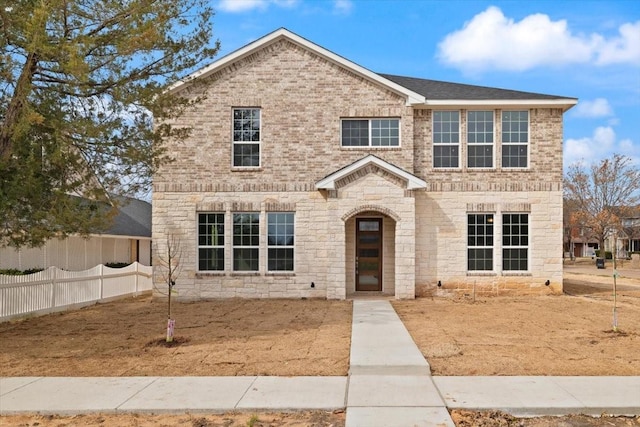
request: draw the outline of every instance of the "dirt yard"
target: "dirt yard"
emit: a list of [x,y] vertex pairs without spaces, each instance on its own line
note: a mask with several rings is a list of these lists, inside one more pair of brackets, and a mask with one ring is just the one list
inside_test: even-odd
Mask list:
[[584,285],[585,278],[565,279],[565,291],[574,295],[527,297],[498,297],[477,299],[465,298],[460,299],[424,298],[413,301],[393,301],[393,305],[418,346],[430,364],[433,375],[640,375],[640,290],[618,291],[618,333],[612,331],[612,291]]
[[[348,370],[352,307],[350,301],[292,300],[229,300],[174,304],[177,345],[170,347],[162,345],[166,321],[166,302],[145,297],[98,305],[77,311],[0,324],[0,376],[90,376],[275,375],[346,375]],[[618,294],[618,333],[612,332],[612,294],[608,278],[565,273],[565,292],[571,295],[534,297],[503,297],[472,299],[421,298],[414,301],[392,301],[394,306],[430,364],[435,375],[640,375],[640,280],[623,279]],[[231,426],[344,427],[345,412],[306,412],[294,413],[243,413],[195,415],[113,415],[95,414],[63,417],[32,415],[0,417],[0,425],[51,427],[97,425],[153,427],[168,426],[198,427]],[[453,410],[451,415],[457,426],[520,426],[524,427],[579,426],[640,426],[640,418],[610,417],[600,419],[582,416],[520,419],[496,411],[478,412]]]
[[347,374],[349,361],[352,309],[351,301],[295,300],[223,300],[188,303],[173,303],[173,313],[176,320],[175,346],[167,348],[162,340],[166,333],[167,301],[146,297],[101,304],[76,311],[0,324],[0,376],[215,376],[260,375],[296,376],[301,375],[342,376]]
[[[177,415],[139,415],[135,414],[119,415],[96,414],[71,416],[47,416],[31,415],[4,417],[9,425],[19,427],[68,427],[101,426],[152,427],[248,427],[345,427],[345,413],[340,411],[334,412],[311,411],[285,414],[279,413],[242,414],[233,413],[217,415],[197,415],[193,414]],[[582,415],[574,415],[558,417],[517,418],[499,411],[487,411],[481,412],[454,410],[451,415],[456,427],[603,427],[640,427],[640,417],[609,417],[605,415],[599,418]]]
[[305,411],[307,412],[284,413],[260,413],[256,414],[240,413],[232,413],[213,415],[192,414],[174,415],[124,414],[120,415],[106,414],[96,414],[69,416],[57,416],[25,415],[5,417],[0,417],[0,425],[19,427],[81,427],[90,426],[121,427],[277,427],[343,427],[345,423],[345,413],[341,411],[332,412],[318,411]]

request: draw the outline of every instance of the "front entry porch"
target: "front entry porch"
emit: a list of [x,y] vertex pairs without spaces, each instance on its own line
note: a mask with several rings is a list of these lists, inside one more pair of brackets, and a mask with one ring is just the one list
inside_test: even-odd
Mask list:
[[395,295],[395,231],[396,223],[393,218],[374,211],[360,213],[345,222],[345,269],[346,273],[345,282],[348,296],[372,294],[377,295]]
[[327,232],[331,239],[333,262],[327,274],[327,281],[333,284],[333,289],[328,289],[328,298],[344,298],[363,293],[374,293],[393,296],[398,299],[415,299],[415,192],[427,186],[424,181],[408,172],[376,156],[369,155],[334,172],[316,183],[316,188],[321,191],[326,201],[327,223]]

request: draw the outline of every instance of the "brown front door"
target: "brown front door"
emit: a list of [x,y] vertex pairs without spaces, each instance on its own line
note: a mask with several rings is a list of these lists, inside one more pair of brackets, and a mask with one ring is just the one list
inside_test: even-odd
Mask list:
[[356,218],[356,257],[355,261],[356,281],[356,291],[382,291],[382,219],[378,218]]

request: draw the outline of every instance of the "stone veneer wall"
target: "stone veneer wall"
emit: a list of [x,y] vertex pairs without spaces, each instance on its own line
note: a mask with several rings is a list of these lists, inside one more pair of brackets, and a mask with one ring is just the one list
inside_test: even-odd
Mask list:
[[[179,299],[218,298],[240,297],[249,298],[271,298],[275,297],[344,299],[347,294],[347,285],[351,272],[346,266],[355,260],[348,257],[347,240],[352,246],[355,235],[346,231],[356,215],[385,217],[385,236],[394,238],[395,249],[385,255],[385,274],[394,274],[383,290],[394,293],[397,298],[413,298],[415,294],[414,198],[394,182],[375,174],[370,174],[337,190],[335,197],[328,197],[320,192],[272,193],[154,193],[153,200],[154,212],[153,223],[155,250],[154,279],[157,284],[163,282],[157,256],[166,253],[167,236],[179,239],[182,252],[180,262],[181,270],[175,287]],[[266,269],[266,213],[271,211],[295,212],[295,272],[270,273]],[[197,212],[225,212],[225,272],[197,272]],[[232,216],[233,212],[260,212],[260,265],[258,272],[232,272]]]
[[[418,295],[457,293],[471,294],[475,285],[477,294],[494,295],[537,293],[558,293],[562,291],[562,192],[557,190],[545,192],[538,191],[518,192],[488,192],[484,193],[462,192],[419,193],[416,197],[417,224],[416,249],[417,268],[416,275],[416,291]],[[502,213],[529,213],[529,272],[524,274],[501,271],[502,241],[501,217]],[[467,273],[467,217],[468,213],[493,213],[495,221],[494,230],[494,271],[486,273]],[[443,288],[436,287],[439,280]],[[551,286],[544,285],[548,279]]]
[[[403,97],[368,81],[288,41],[279,41],[210,76],[203,84],[184,89],[184,97],[206,97],[172,124],[193,128],[190,138],[172,142],[168,148],[176,160],[161,167],[154,177],[153,210],[154,257],[163,252],[168,234],[182,239],[182,270],[177,287],[179,299],[223,297],[303,297],[344,298],[353,287],[351,250],[354,237],[348,227],[355,215],[374,214],[384,216],[385,249],[393,242],[393,254],[385,250],[385,292],[393,292],[399,298],[412,298],[417,293],[435,292],[435,285],[440,279],[446,292],[468,292],[475,282],[492,295],[514,289],[520,292],[544,292],[561,289],[562,157],[562,111],[558,109],[530,109],[530,167],[525,170],[501,170],[500,109],[495,110],[495,168],[487,170],[466,169],[466,110],[461,109],[461,169],[453,170],[432,169],[431,110],[406,107]],[[264,255],[258,273],[231,273],[231,246],[226,247],[227,268],[225,273],[201,274],[196,269],[196,212],[201,211],[226,211],[227,231],[231,227],[231,212],[261,211],[261,255],[266,249],[266,212],[273,210],[296,211],[296,274],[270,274],[265,271]],[[497,270],[492,276],[468,276],[466,272],[466,213],[482,204],[493,204],[496,214],[526,206],[531,210],[530,276],[507,276]],[[251,170],[231,168],[231,116],[233,107],[260,107],[262,113],[261,168]],[[401,148],[341,148],[340,143],[340,119],[346,117],[399,117],[401,122]],[[373,166],[346,178],[333,190],[325,193],[315,190],[314,183],[333,172],[371,153],[427,181],[426,190],[406,191],[400,181]],[[500,246],[495,244],[495,266],[499,266]],[[547,288],[543,283],[548,279],[553,285]],[[156,282],[162,281],[156,268]]]

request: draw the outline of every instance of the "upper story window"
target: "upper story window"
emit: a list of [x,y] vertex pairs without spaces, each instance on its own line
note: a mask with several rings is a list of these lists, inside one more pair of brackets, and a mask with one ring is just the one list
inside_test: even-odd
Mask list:
[[233,167],[260,167],[260,161],[261,125],[261,110],[258,108],[235,108],[233,111]]
[[502,111],[502,168],[524,168],[528,167],[529,124],[529,115],[528,111]]
[[467,167],[472,168],[493,168],[494,118],[494,111],[469,111],[467,115]]
[[459,134],[459,128],[460,120],[458,111],[434,111],[433,116],[433,168],[459,168],[460,141]]
[[387,118],[383,119],[343,119],[341,122],[341,145],[344,147],[398,147],[400,144],[400,123],[399,119],[392,119]]

